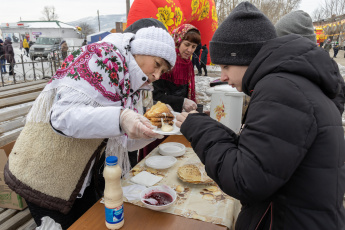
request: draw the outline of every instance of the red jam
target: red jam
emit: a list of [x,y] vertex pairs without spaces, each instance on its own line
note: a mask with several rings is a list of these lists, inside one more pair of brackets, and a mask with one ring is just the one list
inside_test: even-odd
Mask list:
[[[170,194],[163,192],[152,192],[144,197],[145,199],[152,198],[158,201],[158,203],[154,205],[157,206],[159,206],[166,205],[172,202],[173,200],[172,196]],[[143,201],[146,203],[152,205],[150,202],[146,201]]]

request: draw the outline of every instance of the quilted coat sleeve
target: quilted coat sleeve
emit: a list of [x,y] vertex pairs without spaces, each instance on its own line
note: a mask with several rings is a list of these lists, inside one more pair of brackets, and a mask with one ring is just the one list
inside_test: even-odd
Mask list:
[[193,148],[205,166],[207,173],[221,188],[224,192],[244,202],[249,203],[261,201],[269,197],[282,187],[289,179],[305,156],[316,135],[316,124],[311,105],[297,86],[285,79],[283,80],[278,77],[269,79],[263,79],[257,85],[252,96],[245,125],[238,139],[234,132],[211,118],[201,114],[190,114],[182,125],[181,131],[191,143]]

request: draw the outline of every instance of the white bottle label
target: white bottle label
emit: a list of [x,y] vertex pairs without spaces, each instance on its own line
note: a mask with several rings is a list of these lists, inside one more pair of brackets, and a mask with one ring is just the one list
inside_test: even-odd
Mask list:
[[106,222],[110,224],[115,224],[119,223],[123,220],[124,216],[123,207],[123,203],[122,205],[112,209],[105,207],[105,212]]

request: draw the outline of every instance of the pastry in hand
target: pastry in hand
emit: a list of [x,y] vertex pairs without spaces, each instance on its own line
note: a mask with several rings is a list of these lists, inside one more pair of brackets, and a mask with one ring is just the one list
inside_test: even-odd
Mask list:
[[160,128],[162,127],[162,120],[167,125],[168,125],[172,126],[174,123],[173,121],[174,117],[169,108],[163,103],[159,101],[147,111],[144,115],[144,116],[150,120],[151,124]]

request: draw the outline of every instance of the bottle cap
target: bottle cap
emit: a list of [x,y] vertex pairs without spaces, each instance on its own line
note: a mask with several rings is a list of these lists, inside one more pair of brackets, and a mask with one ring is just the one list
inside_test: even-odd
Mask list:
[[117,165],[118,159],[116,156],[108,156],[106,159],[106,165],[112,166]]

